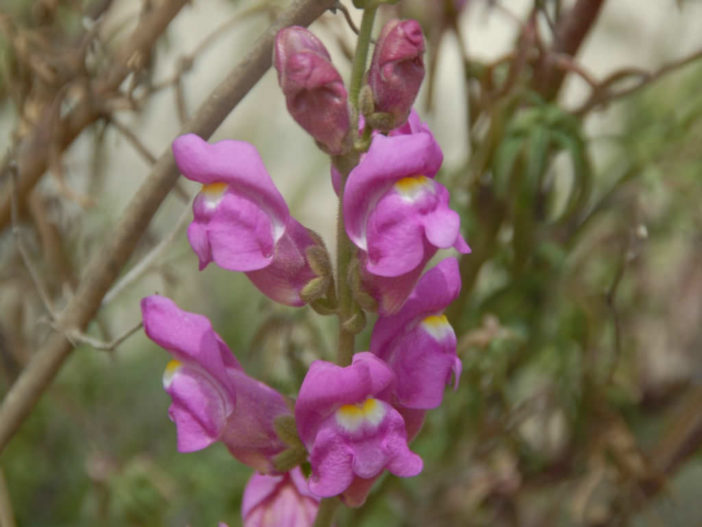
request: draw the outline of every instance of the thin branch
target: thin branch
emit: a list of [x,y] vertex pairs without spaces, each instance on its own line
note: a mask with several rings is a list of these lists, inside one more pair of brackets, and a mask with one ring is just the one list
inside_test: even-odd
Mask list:
[[[96,251],[75,294],[59,318],[62,327],[84,329],[99,309],[103,297],[132,253],[140,237],[158,208],[178,178],[179,172],[169,147],[158,159],[150,176],[136,192],[112,234],[107,236],[104,245]],[[270,66],[275,35],[281,28],[293,25],[308,25],[333,5],[333,0],[297,0],[261,35],[241,62],[211,94],[181,132],[192,132],[208,139],[238,103],[254,86]],[[35,354],[5,397],[0,408],[0,453],[29,414],[41,395],[55,376],[72,349],[71,343],[62,335],[55,332]],[[183,5],[179,0],[178,9]]]
[[175,72],[173,76],[164,81],[159,82],[151,86],[150,92],[152,93],[178,84],[182,79],[183,75],[191,70],[196,57],[198,57],[228,31],[234,28],[250,16],[258,13],[267,11],[269,9],[264,5],[249,8],[237,14],[223,23],[210,33],[203,38],[188,54],[185,54],[178,59]]
[[630,263],[637,258],[639,251],[639,242],[643,241],[648,236],[644,224],[639,224],[631,230],[627,237],[627,241],[623,244],[622,251],[616,271],[611,284],[605,296],[605,300],[612,315],[614,335],[614,353],[608,369],[605,382],[608,386],[611,382],[622,354],[622,346],[621,321],[617,304],[616,299],[618,291],[626,270]]
[[24,245],[20,231],[17,211],[18,207],[17,188],[17,163],[11,162],[9,166],[11,191],[11,229],[15,240],[15,244],[17,248],[23,263],[40,298],[52,321],[56,318],[53,304],[50,297],[30,259],[29,254]]
[[558,54],[554,57],[555,65],[556,67],[566,72],[571,72],[576,74],[582,78],[592,89],[597,89],[599,85],[596,79],[591,74],[575,61],[573,57],[565,54]]
[[[20,174],[18,185],[18,194],[21,202],[31,190],[48,168],[51,147],[65,149],[75,140],[82,131],[103,115],[102,109],[97,107],[92,102],[105,99],[116,92],[124,79],[131,73],[141,57],[145,57],[153,47],[156,41],[187,2],[189,0],[170,0],[160,3],[158,7],[143,17],[129,39],[111,60],[112,66],[105,74],[94,81],[94,91],[77,100],[72,110],[64,116],[56,127],[57,134],[53,137],[49,137],[50,133],[45,120],[40,119],[22,142],[17,146],[16,151]],[[10,219],[10,198],[3,195],[0,199],[0,230],[7,226]],[[10,158],[6,156],[0,172],[8,165]]]
[[333,5],[332,11],[337,9],[341,11],[347,23],[353,32],[357,35],[359,35],[360,31],[356,25],[351,17],[349,10],[338,0],[334,6]]
[[554,100],[559,92],[567,72],[558,67],[555,63],[555,57],[565,54],[574,58],[588,34],[594,25],[606,0],[577,0],[572,9],[559,20],[554,37],[554,42],[552,48],[546,51],[539,62],[534,75],[534,88],[548,100]]
[[[589,112],[599,105],[607,104],[615,100],[629,95],[655,82],[661,78],[682,68],[692,63],[702,59],[702,50],[698,50],[690,55],[669,63],[652,72],[633,68],[619,71],[614,73],[593,87],[593,91],[588,100],[578,109],[574,112],[576,116],[581,116]],[[615,84],[623,81],[627,77],[638,77],[639,81],[635,84],[627,88],[623,88],[617,91],[613,91],[609,88]]]
[[108,116],[107,120],[130,144],[147,162],[150,165],[154,165],[157,160],[156,158],[136,135],[135,133],[113,116]]
[[[123,342],[143,327],[143,322],[139,320],[139,322],[126,331],[118,337],[108,342],[106,342],[86,334],[77,330],[73,330],[65,332],[66,337],[74,347],[80,344],[86,344],[96,349],[109,352],[113,351]],[[54,327],[55,330],[60,332],[63,330],[59,327]]]
[[112,301],[150,269],[161,254],[173,241],[177,235],[181,232],[187,221],[191,216],[191,211],[190,207],[185,207],[175,226],[158,245],[157,245],[136,265],[115,284],[105,295],[102,301],[103,306],[108,304]]

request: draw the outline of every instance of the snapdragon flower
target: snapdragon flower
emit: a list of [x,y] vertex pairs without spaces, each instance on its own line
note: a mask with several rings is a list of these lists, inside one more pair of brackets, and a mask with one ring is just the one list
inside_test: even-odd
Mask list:
[[413,409],[431,409],[440,405],[445,387],[452,377],[457,386],[461,370],[461,363],[456,354],[456,336],[442,311],[459,295],[461,284],[458,262],[455,258],[447,258],[428,271],[421,277],[412,293],[399,311],[393,315],[379,318],[374,326],[369,350],[385,361],[396,374],[395,394],[400,405]]
[[409,450],[404,420],[397,410],[387,401],[396,377],[385,363],[369,352],[354,354],[352,365],[343,367],[321,360],[312,363],[300,389],[295,408],[295,416],[299,437],[308,449],[312,472],[308,486],[314,494],[324,497],[334,496],[344,492],[355,482],[368,490],[373,479],[385,469],[398,476],[405,477],[417,475],[422,469],[422,459]]
[[457,213],[449,208],[449,194],[447,189],[433,179],[441,164],[443,156],[431,133],[417,121],[408,124],[394,136],[375,135],[367,153],[350,173],[344,189],[343,208],[346,232],[351,240],[359,249],[364,286],[377,301],[381,315],[392,314],[398,310],[411,291],[426,264],[440,248],[454,248],[462,253],[469,253],[470,249],[460,233],[460,219]]
[[182,310],[170,299],[157,295],[142,298],[141,305],[145,331],[148,337],[171,354],[174,359],[167,365],[163,378],[164,389],[172,398],[168,416],[176,423],[179,452],[190,452],[202,449],[217,441],[223,442],[235,458],[261,472],[273,472],[273,457],[287,448],[275,433],[274,419],[292,413],[282,395],[271,388],[246,374],[237,360],[206,317]]
[[311,527],[316,517],[319,505],[319,498],[315,496],[309,491],[307,482],[299,467],[281,475],[265,475],[258,473],[254,473],[247,484],[244,491],[241,508],[244,527]]
[[201,271],[212,261],[224,269],[244,272],[257,288],[274,300],[287,305],[300,306],[305,304],[299,293],[316,275],[310,267],[306,254],[307,249],[316,245],[323,246],[318,236],[305,228],[290,215],[287,205],[271,179],[255,147],[243,141],[225,140],[211,145],[193,133],[178,137],[173,143],[173,152],[179,168],[186,178],[202,183],[203,187],[193,203],[194,219],[187,232],[190,243],[198,258]]

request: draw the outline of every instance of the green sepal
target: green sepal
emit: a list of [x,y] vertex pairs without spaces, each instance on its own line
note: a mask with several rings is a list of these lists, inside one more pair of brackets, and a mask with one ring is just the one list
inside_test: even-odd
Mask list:
[[309,302],[309,306],[316,312],[321,315],[332,315],[337,313],[337,308],[336,304],[331,302],[328,298],[320,298]]
[[378,308],[377,302],[363,287],[361,280],[358,260],[354,259],[349,266],[348,277],[349,282],[353,298],[364,311],[373,312],[377,312]]
[[388,132],[394,128],[395,128],[395,122],[394,117],[391,113],[383,112],[376,112],[371,114],[366,117],[368,125],[374,129],[378,130],[382,132]]
[[361,89],[359,95],[359,110],[362,115],[366,117],[374,113],[375,111],[375,106],[373,94],[371,87],[366,83]]
[[322,297],[326,291],[328,283],[328,279],[325,277],[317,277],[309,281],[300,291],[300,296],[305,303],[310,303]]
[[320,240],[319,244],[310,246],[305,250],[305,254],[310,267],[315,274],[321,277],[329,277],[332,273],[332,268],[330,259],[326,249]]
[[378,304],[376,300],[370,295],[364,291],[359,289],[360,290],[354,290],[353,295],[354,299],[363,310],[369,312],[374,313],[378,311]]
[[299,438],[297,431],[294,415],[288,414],[284,414],[274,418],[273,423],[274,429],[278,437],[287,445],[291,447],[299,447],[304,448],[303,444]]
[[273,457],[273,464],[276,470],[280,472],[287,472],[303,463],[307,460],[307,452],[304,447],[291,447]]
[[342,322],[342,328],[347,331],[353,334],[356,334],[363,330],[366,324],[366,319],[365,314],[362,310],[358,309],[348,318]]

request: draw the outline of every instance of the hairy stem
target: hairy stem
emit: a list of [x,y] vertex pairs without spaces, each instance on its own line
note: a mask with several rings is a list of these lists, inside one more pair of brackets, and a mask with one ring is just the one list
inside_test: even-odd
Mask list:
[[352,105],[357,114],[358,106],[358,100],[363,78],[365,71],[372,30],[377,8],[373,7],[364,10],[353,62],[351,78],[349,88],[349,96]]
[[338,365],[345,366],[351,364],[355,341],[355,334],[344,328],[344,323],[353,315],[354,305],[352,293],[349,286],[349,265],[354,255],[353,247],[346,234],[343,216],[343,200],[341,195],[339,201],[339,208],[337,222],[337,276],[339,308],[339,326],[337,359]]
[[[349,285],[349,266],[354,255],[354,248],[347,235],[345,229],[343,213],[343,188],[347,177],[352,168],[358,163],[360,156],[359,152],[353,151],[345,156],[334,159],[334,163],[342,176],[342,183],[339,195],[339,202],[337,224],[337,282],[339,305],[339,325],[337,361],[339,365],[345,366],[351,363],[354,350],[354,333],[344,326],[354,315],[356,310],[352,292]],[[352,130],[355,130],[358,112],[358,99],[365,70],[373,25],[377,7],[365,9],[362,18],[361,26],[356,46],[349,85],[349,95],[353,109]]]

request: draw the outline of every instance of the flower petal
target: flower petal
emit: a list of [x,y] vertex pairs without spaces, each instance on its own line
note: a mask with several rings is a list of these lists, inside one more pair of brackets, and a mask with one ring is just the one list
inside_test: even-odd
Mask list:
[[370,351],[385,360],[388,356],[390,342],[398,337],[409,327],[417,324],[419,320],[429,315],[441,312],[458,296],[461,288],[461,281],[458,262],[455,258],[451,257],[443,260],[434,267],[426,272],[417,283],[414,290],[405,303],[400,311],[393,315],[380,317],[375,324],[371,338]]
[[375,136],[367,153],[363,159],[350,173],[345,187],[343,201],[344,218],[346,230],[353,243],[362,249],[366,250],[365,223],[374,205],[387,190],[398,180],[407,176],[422,175],[433,178],[440,166],[443,158],[431,134],[421,132],[413,134],[388,137],[381,135]]
[[389,388],[394,381],[394,376],[386,364],[371,353],[362,352],[354,354],[352,365],[343,367],[321,360],[314,361],[310,366],[300,389],[295,407],[295,416],[300,438],[309,448],[314,441],[321,422],[336,411],[341,405],[360,403],[368,397],[375,397]]
[[222,268],[235,271],[249,271],[263,268],[270,264],[274,256],[274,227],[269,216],[255,203],[246,197],[227,192],[207,224],[207,232],[213,260]]
[[289,214],[288,207],[274,184],[254,146],[242,141],[226,140],[210,144],[194,134],[187,134],[179,137],[173,142],[172,148],[176,162],[183,175],[189,179],[205,184],[218,183],[226,183],[236,189],[236,193],[248,197],[273,217],[276,223],[284,224]]
[[269,265],[262,269],[248,272],[247,275],[257,288],[272,299],[285,305],[300,306],[305,305],[300,296],[300,292],[305,285],[316,276],[310,267],[306,257],[305,250],[316,243],[304,227],[291,217],[288,221],[285,232],[276,245],[274,257]]
[[165,297],[157,295],[153,295],[142,299],[141,304],[145,332],[150,339],[167,350],[179,361],[187,363],[194,363],[200,366],[223,386],[227,385],[226,369],[241,369],[241,366],[229,349],[215,332],[209,320],[204,316],[182,310],[171,300]]

